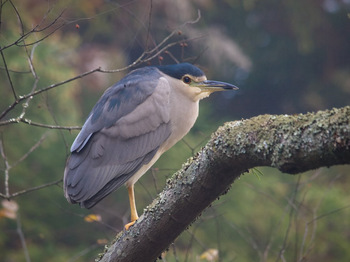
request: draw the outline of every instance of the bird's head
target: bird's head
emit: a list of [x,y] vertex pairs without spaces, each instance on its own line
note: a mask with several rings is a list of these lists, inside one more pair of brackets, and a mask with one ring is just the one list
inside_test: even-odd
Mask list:
[[187,63],[181,63],[179,64],[161,66],[157,66],[158,69],[170,79],[172,87],[179,89],[186,93],[186,95],[194,99],[195,100],[199,100],[208,96],[212,93],[217,91],[236,90],[239,88],[229,83],[211,80],[208,80],[203,71],[197,67],[191,64]]

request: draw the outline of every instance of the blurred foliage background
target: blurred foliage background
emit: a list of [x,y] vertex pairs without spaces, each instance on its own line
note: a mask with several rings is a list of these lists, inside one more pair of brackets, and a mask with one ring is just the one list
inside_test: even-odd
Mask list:
[[[201,103],[200,116],[190,134],[164,155],[136,186],[136,195],[139,212],[151,202],[169,177],[208,140],[211,133],[224,122],[264,114],[294,114],[348,105],[350,100],[350,37],[349,0],[313,0],[307,1],[245,0],[140,1],[100,0],[84,1],[2,0],[0,10],[0,47],[1,51],[0,74],[0,112],[4,112],[15,100],[11,86],[19,96],[71,78],[95,68],[116,69],[129,65],[144,52],[155,47],[175,29],[176,34],[166,43],[179,42],[144,65],[173,63],[186,61],[200,66],[209,78],[233,83],[240,87],[239,92],[215,94]],[[0,261],[92,261],[128,220],[129,210],[126,188],[121,188],[91,210],[85,210],[67,203],[63,196],[61,179],[69,148],[78,131],[38,127],[22,123],[5,122],[22,115],[33,122],[56,126],[81,126],[91,109],[105,89],[121,78],[128,70],[115,73],[95,73],[49,90],[17,105],[0,120],[1,150],[1,168],[0,191],[2,197],[24,190],[28,192],[12,198],[11,205],[4,199],[0,208]],[[236,181],[229,192],[218,200],[185,232],[181,235],[163,256],[162,261],[350,261],[350,225],[349,166],[337,166],[318,170],[295,176],[285,175],[269,167],[252,170]],[[30,190],[48,183],[55,184],[38,190]],[[24,41],[16,42],[23,34],[29,32]],[[197,23],[188,23],[199,18]]]

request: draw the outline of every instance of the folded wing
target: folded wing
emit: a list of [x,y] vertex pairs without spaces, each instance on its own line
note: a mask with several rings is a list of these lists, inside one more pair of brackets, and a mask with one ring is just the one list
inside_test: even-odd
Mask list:
[[[90,208],[128,180],[143,166],[149,163],[161,145],[169,137],[171,130],[169,118],[169,94],[170,90],[165,79],[159,77],[159,71],[154,68],[144,68],[139,70],[135,70],[105,92],[91,112],[81,131],[74,142],[71,149],[72,153],[67,162],[64,177],[64,188],[66,198],[73,203],[78,203],[86,208]],[[147,70],[150,72],[140,72],[140,70]],[[143,75],[142,80],[138,75]],[[154,74],[158,74],[155,78]]]

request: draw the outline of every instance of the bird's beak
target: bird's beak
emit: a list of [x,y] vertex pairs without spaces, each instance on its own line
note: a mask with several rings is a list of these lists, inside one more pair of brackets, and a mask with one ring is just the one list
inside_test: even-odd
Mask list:
[[224,82],[209,80],[204,80],[206,81],[201,81],[203,82],[196,83],[196,87],[198,87],[204,91],[214,92],[216,91],[235,90],[240,89],[234,85]]

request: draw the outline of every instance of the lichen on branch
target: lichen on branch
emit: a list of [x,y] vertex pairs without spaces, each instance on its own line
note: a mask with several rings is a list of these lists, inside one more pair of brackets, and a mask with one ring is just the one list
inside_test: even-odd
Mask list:
[[129,230],[120,233],[113,244],[100,256],[100,261],[154,261],[175,239],[182,232],[200,215],[202,211],[226,191],[235,180],[248,169],[259,166],[268,166],[275,167],[283,172],[294,174],[321,167],[342,164],[350,164],[350,106],[342,108],[297,115],[263,115],[248,119],[226,123],[215,132],[207,144],[195,157],[184,164],[181,170],[176,173],[168,180],[165,188],[145,211],[136,223]]

